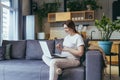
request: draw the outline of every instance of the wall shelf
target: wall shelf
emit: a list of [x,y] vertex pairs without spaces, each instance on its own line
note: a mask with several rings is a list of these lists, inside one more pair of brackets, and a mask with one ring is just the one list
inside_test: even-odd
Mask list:
[[78,11],[66,12],[62,12],[52,13],[48,13],[48,22],[56,22],[65,21],[69,19],[72,19],[74,21],[93,21],[94,19],[94,11],[92,10],[88,10],[84,11]]

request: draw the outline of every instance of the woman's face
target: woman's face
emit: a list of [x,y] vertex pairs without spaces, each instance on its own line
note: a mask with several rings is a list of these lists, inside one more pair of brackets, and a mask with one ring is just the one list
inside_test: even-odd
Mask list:
[[69,34],[71,33],[71,29],[65,24],[64,25],[64,31]]

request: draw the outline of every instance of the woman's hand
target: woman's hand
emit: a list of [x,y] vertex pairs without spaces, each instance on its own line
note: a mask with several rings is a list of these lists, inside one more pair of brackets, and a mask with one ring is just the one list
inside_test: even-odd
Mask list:
[[57,44],[56,47],[58,50],[62,51],[63,49],[61,44]]

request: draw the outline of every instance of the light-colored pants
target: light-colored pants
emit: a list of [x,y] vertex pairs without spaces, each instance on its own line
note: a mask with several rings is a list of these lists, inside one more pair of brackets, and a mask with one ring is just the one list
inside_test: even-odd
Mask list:
[[79,60],[70,58],[56,58],[52,59],[43,55],[43,57],[42,58],[45,63],[50,67],[49,76],[49,80],[57,80],[58,79],[58,75],[56,71],[58,68],[63,69],[63,68],[74,67],[80,65],[80,64]]

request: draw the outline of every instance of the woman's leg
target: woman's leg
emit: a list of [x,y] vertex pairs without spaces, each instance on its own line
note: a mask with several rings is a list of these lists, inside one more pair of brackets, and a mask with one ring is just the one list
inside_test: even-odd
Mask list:
[[50,74],[49,72],[50,76],[49,80],[57,80],[58,78],[58,76],[57,69],[62,68],[74,67],[79,65],[80,64],[79,60],[72,59],[62,58],[64,59],[57,58],[56,59],[52,59],[50,62]]

